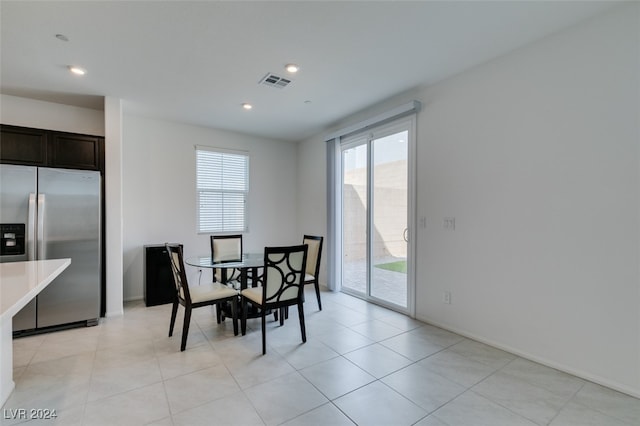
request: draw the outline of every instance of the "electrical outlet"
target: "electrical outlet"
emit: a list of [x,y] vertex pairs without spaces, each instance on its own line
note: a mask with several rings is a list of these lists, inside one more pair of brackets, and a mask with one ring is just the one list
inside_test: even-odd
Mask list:
[[455,218],[453,217],[444,217],[443,220],[443,228],[446,230],[452,231],[455,230]]
[[446,304],[451,304],[451,292],[447,291],[446,290],[443,294],[443,302]]

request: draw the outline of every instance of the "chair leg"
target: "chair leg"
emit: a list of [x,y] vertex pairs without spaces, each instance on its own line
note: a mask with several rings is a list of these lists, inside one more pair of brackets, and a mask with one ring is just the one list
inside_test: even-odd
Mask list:
[[281,307],[280,309],[279,307],[280,312],[279,317],[280,315],[280,326],[282,326],[284,325],[285,313],[285,307]]
[[263,305],[261,319],[262,317],[262,350],[264,356],[266,353],[266,316],[264,307]]
[[170,324],[169,335],[167,336],[171,337],[172,336],[176,318],[177,314],[178,306],[179,303],[176,298],[173,304],[171,318]]
[[304,316],[303,307],[303,303],[298,303],[298,308],[300,325],[302,338],[303,343],[306,343],[306,332]]
[[216,316],[217,324],[219,324],[221,323],[222,311],[222,304],[220,303],[216,303]]
[[232,318],[234,334],[236,337],[238,334],[238,326],[237,322],[238,314],[238,306],[237,297],[233,297],[231,304],[232,314]]
[[284,309],[285,319],[288,319],[289,313],[289,308],[287,305]]
[[317,297],[318,305],[320,312],[322,309],[319,285],[318,281],[316,280],[314,283],[316,295]]
[[191,307],[187,308],[185,306],[185,314],[184,319],[182,336],[181,351],[184,351],[186,348],[186,344],[187,340],[191,314]]
[[245,297],[241,297],[242,312],[241,325],[241,333],[243,337],[246,333],[247,312],[247,302]]

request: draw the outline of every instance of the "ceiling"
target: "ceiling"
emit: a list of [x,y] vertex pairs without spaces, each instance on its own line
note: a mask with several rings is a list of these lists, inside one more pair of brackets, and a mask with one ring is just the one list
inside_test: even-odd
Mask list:
[[[432,84],[611,8],[612,2],[472,1],[468,2],[428,1],[289,2],[139,1],[15,1],[0,2],[0,93],[102,110],[103,96],[122,98],[124,112],[197,125],[242,132],[280,140],[298,141],[321,131],[345,117],[399,93]],[[293,81],[283,89],[257,84],[269,71]],[[79,78],[67,71],[70,64],[85,67],[87,74]],[[294,62],[302,68],[296,75],[287,74],[283,66]],[[244,101],[255,107],[247,112],[240,107]],[[55,34],[63,34],[69,41],[60,41]]]

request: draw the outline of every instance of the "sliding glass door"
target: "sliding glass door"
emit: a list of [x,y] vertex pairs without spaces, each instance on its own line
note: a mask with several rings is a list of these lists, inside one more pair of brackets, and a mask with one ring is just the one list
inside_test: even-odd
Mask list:
[[368,145],[365,140],[359,140],[355,146],[350,145],[342,150],[342,208],[342,251],[343,255],[342,262],[342,290],[364,297],[368,292],[368,208],[369,191],[368,176]]
[[371,264],[370,294],[374,297],[407,308],[407,254],[408,232],[407,216],[408,190],[408,131],[405,130],[372,140],[372,170],[371,177],[373,192],[371,203],[373,222],[371,237]]
[[411,120],[402,121],[375,129],[344,139],[341,144],[342,180],[341,184],[342,202],[342,288],[345,292],[392,307],[400,311],[408,312],[410,304],[410,247],[409,243],[410,231],[410,176],[409,163]]

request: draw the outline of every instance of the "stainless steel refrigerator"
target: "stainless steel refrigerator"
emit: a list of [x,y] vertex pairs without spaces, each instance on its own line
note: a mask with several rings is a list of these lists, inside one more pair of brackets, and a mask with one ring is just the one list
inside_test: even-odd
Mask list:
[[100,314],[101,279],[101,185],[99,172],[64,169],[43,168],[1,164],[0,172],[0,262],[71,258],[71,265],[13,318],[13,331],[39,330],[48,327],[78,323],[96,325]]

